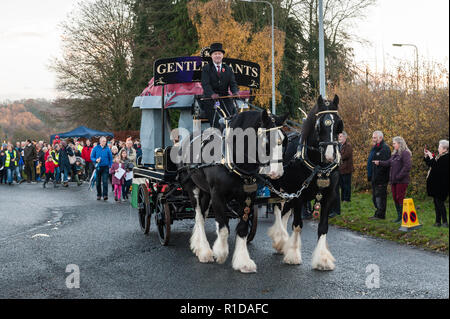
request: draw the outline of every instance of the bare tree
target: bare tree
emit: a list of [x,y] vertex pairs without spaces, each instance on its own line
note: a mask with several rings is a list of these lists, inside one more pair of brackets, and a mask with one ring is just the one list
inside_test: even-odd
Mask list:
[[56,59],[51,67],[57,74],[57,88],[66,95],[61,104],[67,105],[74,118],[89,125],[110,129],[126,129],[135,128],[139,123],[139,118],[131,106],[133,99],[139,92],[132,79],[133,53],[133,21],[129,0],[97,0],[81,2],[78,9],[70,14],[67,21],[61,25],[63,32],[62,38],[63,55],[61,59]]
[[[356,34],[351,32],[356,22],[360,21],[364,18],[368,8],[372,7],[376,2],[376,0],[324,0],[323,6],[324,18],[324,29],[325,37],[330,40],[333,45],[338,44],[342,44],[351,39],[360,39]],[[317,28],[318,14],[318,0],[284,0],[285,4],[289,7],[291,13],[298,19],[304,23],[308,23],[309,28],[304,28],[303,31],[308,32],[303,35],[307,38],[314,34],[313,29]]]

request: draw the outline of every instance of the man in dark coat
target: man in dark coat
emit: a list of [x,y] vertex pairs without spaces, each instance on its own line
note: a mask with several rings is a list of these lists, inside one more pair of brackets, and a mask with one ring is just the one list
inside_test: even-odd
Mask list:
[[[212,61],[203,67],[201,80],[204,96],[204,97],[212,99],[203,101],[203,107],[205,110],[210,123],[212,127],[220,128],[219,121],[220,118],[230,116],[236,113],[236,109],[231,98],[227,98],[219,99],[219,97],[225,96],[229,96],[229,89],[236,97],[238,94],[238,88],[233,71],[230,67],[222,63],[223,57],[225,52],[222,48],[222,43],[213,43],[210,47],[210,54]],[[217,104],[224,114],[218,109],[216,113]]]
[[380,131],[374,131],[372,137],[372,141],[374,145],[369,156],[368,165],[368,176],[372,186],[372,197],[374,205],[376,209],[375,214],[369,219],[385,219],[387,195],[387,187],[389,180],[389,175],[390,171],[389,167],[379,166],[375,165],[372,161],[383,161],[388,160],[391,156],[391,151],[389,147],[385,142],[383,138],[383,133]]
[[34,164],[36,157],[37,159],[37,154],[35,146],[31,141],[32,140],[28,139],[26,147],[24,149],[24,158],[25,172],[27,176],[27,181],[28,183],[33,182],[31,183],[36,183],[35,170],[35,164]]
[[3,183],[4,180],[6,185],[6,179],[7,173],[6,175],[7,170],[5,167],[6,153],[5,155],[6,149],[6,144],[5,144],[0,147],[0,184],[4,184]]
[[71,166],[69,158],[69,156],[74,156],[74,153],[71,147],[67,145],[67,141],[62,141],[61,144],[61,149],[59,155],[59,163],[60,169],[62,174],[63,172],[64,180],[63,178],[64,187],[68,187],[68,175],[71,170]]
[[449,144],[448,140],[440,140],[438,150],[439,154],[435,157],[427,148],[424,152],[425,157],[424,158],[425,163],[430,167],[427,178],[427,192],[429,196],[433,197],[436,215],[436,222],[433,226],[441,226],[441,220],[444,227],[448,227],[447,215],[446,211],[445,202],[449,193],[449,152],[448,154]]

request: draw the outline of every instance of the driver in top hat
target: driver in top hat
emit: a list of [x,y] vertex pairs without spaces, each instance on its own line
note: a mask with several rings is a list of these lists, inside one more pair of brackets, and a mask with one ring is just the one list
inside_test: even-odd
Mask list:
[[225,112],[228,117],[236,113],[236,109],[231,98],[217,99],[222,96],[229,96],[229,89],[234,96],[238,96],[238,88],[233,71],[230,67],[222,62],[225,52],[222,47],[222,43],[214,43],[210,45],[210,51],[209,51],[212,61],[203,67],[201,80],[204,96],[212,99],[203,101],[208,118],[211,125],[216,128],[220,128],[219,119],[224,115],[220,112],[215,110],[216,101],[219,101],[221,109]]

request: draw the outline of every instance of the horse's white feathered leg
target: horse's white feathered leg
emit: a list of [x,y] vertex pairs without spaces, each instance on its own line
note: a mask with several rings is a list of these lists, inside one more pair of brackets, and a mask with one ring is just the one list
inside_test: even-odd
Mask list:
[[191,237],[191,250],[195,253],[198,258],[200,262],[205,263],[210,262],[214,262],[213,253],[210,247],[208,240],[207,241],[204,225],[204,220],[199,203],[199,192],[198,188],[194,188],[194,195],[196,199],[197,204],[195,209],[196,213],[195,218],[195,223],[192,236]]
[[292,211],[292,209],[291,209],[283,216],[282,217],[282,223],[283,227],[287,232],[287,227],[288,221],[291,215]]
[[301,252],[301,230],[300,226],[296,226],[293,231],[289,239],[285,244],[283,248],[284,257],[283,261],[284,263],[297,265],[302,263]]
[[219,231],[219,225],[216,221],[216,228],[217,238],[213,246],[213,255],[216,260],[217,263],[221,264],[225,262],[227,258],[229,253],[228,240],[229,232],[227,227],[226,226],[222,227]]
[[247,247],[247,236],[243,238],[238,235],[237,234],[236,239],[235,250],[233,255],[232,264],[233,269],[238,270],[244,273],[252,273],[257,271],[257,267],[254,261],[250,258],[249,253]]
[[322,270],[335,270],[335,259],[332,255],[328,248],[326,238],[326,234],[322,234],[319,239],[316,247],[312,255],[312,259],[311,264],[313,269]]
[[[268,236],[272,239],[273,243],[272,245],[275,250],[277,250],[277,252],[282,253],[283,246],[284,246],[289,237],[287,230],[287,226],[284,225],[283,222],[281,215],[281,210],[276,206],[274,207],[274,212],[275,220],[274,225],[269,228],[268,232]],[[290,212],[285,215],[286,216],[287,214],[289,219],[289,216]],[[284,215],[283,218],[284,219]]]

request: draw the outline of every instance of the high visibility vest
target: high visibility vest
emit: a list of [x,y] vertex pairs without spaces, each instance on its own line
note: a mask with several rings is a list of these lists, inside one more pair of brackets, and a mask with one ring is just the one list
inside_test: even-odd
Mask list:
[[81,153],[83,149],[83,146],[79,144],[77,146],[78,151]]
[[55,151],[54,151],[50,154],[52,154],[52,159],[55,165],[58,166],[59,166],[59,153],[58,153]]
[[[10,166],[10,162],[11,158],[10,153],[8,150],[6,153],[5,167],[9,167]],[[16,158],[15,165],[16,167],[17,165],[17,154],[15,150],[13,150],[14,158]]]

